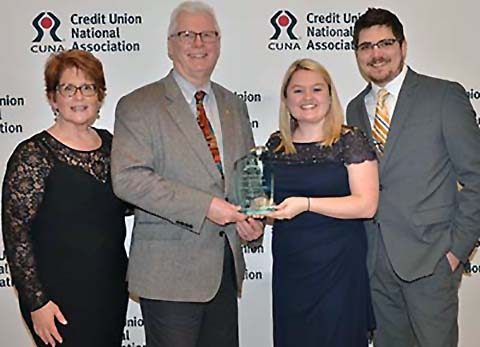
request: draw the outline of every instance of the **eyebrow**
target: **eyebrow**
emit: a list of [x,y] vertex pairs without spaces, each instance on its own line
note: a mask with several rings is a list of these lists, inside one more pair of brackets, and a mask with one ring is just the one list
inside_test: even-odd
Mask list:
[[379,40],[375,41],[367,41],[359,42],[358,45],[360,45],[364,43],[368,43],[372,44],[373,43],[377,43],[384,40],[388,40],[393,39],[398,40],[394,37],[386,37]]
[[296,87],[303,87],[307,86],[308,87],[313,86],[313,87],[317,86],[321,86],[325,87],[329,86],[326,84],[328,83],[320,82],[318,83],[317,83],[310,85],[295,84],[291,84],[289,87],[291,88]]

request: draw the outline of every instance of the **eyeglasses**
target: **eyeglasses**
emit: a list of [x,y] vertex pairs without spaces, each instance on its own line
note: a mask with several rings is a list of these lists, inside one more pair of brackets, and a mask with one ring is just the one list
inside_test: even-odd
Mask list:
[[356,46],[356,50],[362,53],[364,53],[371,52],[374,48],[375,47],[382,50],[387,49],[391,47],[397,42],[401,42],[402,41],[394,38],[390,38],[388,39],[384,39],[379,41],[375,43],[368,42],[364,42]]
[[216,31],[204,31],[200,32],[188,31],[181,31],[170,35],[170,38],[178,38],[181,42],[188,43],[193,43],[195,40],[197,36],[199,36],[202,42],[205,43],[212,43],[216,42],[220,34]]
[[56,89],[62,96],[67,97],[73,97],[77,92],[78,89],[83,97],[91,97],[96,95],[97,93],[97,88],[95,84],[83,84],[79,86],[77,86],[70,84],[59,84]]

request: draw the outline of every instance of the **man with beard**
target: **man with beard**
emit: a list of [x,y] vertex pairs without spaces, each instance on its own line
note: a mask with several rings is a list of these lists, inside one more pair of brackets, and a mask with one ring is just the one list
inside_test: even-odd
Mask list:
[[[418,74],[405,65],[407,45],[400,20],[388,10],[370,8],[355,22],[354,35],[357,63],[362,76],[369,82],[368,86],[348,104],[347,123],[359,127],[369,134],[378,151],[380,176],[380,204],[375,218],[366,222],[369,241],[369,265],[373,301],[377,324],[374,340],[375,347],[457,347],[458,335],[458,293],[463,267],[480,234],[480,160],[480,132],[475,120],[475,113],[464,90],[459,84]],[[457,181],[462,188],[457,190]]]

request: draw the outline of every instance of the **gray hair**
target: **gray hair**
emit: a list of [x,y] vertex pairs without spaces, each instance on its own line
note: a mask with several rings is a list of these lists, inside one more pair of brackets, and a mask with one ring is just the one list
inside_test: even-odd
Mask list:
[[177,20],[180,13],[185,12],[190,14],[205,13],[211,16],[214,22],[214,26],[216,31],[220,34],[220,29],[216,18],[215,13],[212,7],[205,3],[200,1],[184,1],[175,8],[172,12],[170,17],[170,21],[168,29],[168,36],[175,34],[177,26]]

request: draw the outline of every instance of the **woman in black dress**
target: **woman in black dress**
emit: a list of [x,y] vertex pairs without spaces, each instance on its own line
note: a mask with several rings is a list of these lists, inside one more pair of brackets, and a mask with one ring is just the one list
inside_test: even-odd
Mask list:
[[371,218],[376,211],[378,200],[378,177],[376,156],[365,135],[357,129],[343,126],[343,113],[332,81],[327,71],[318,63],[308,58],[293,62],[287,72],[281,89],[280,130],[271,135],[267,145],[272,153],[275,182],[276,211],[269,216],[275,218],[273,229],[273,286],[274,342],[276,347],[367,347],[367,332],[374,327],[366,265],[366,236],[361,218]]
[[45,70],[46,94],[55,116],[54,125],[19,144],[9,160],[3,184],[2,199],[2,227],[4,244],[14,283],[18,291],[21,312],[38,346],[62,344],[62,346],[120,346],[128,299],[125,278],[127,259],[124,244],[126,230],[124,221],[125,205],[113,195],[110,178],[110,152],[112,135],[108,131],[92,128],[105,96],[105,81],[101,62],[88,52],[71,49],[48,58]]

